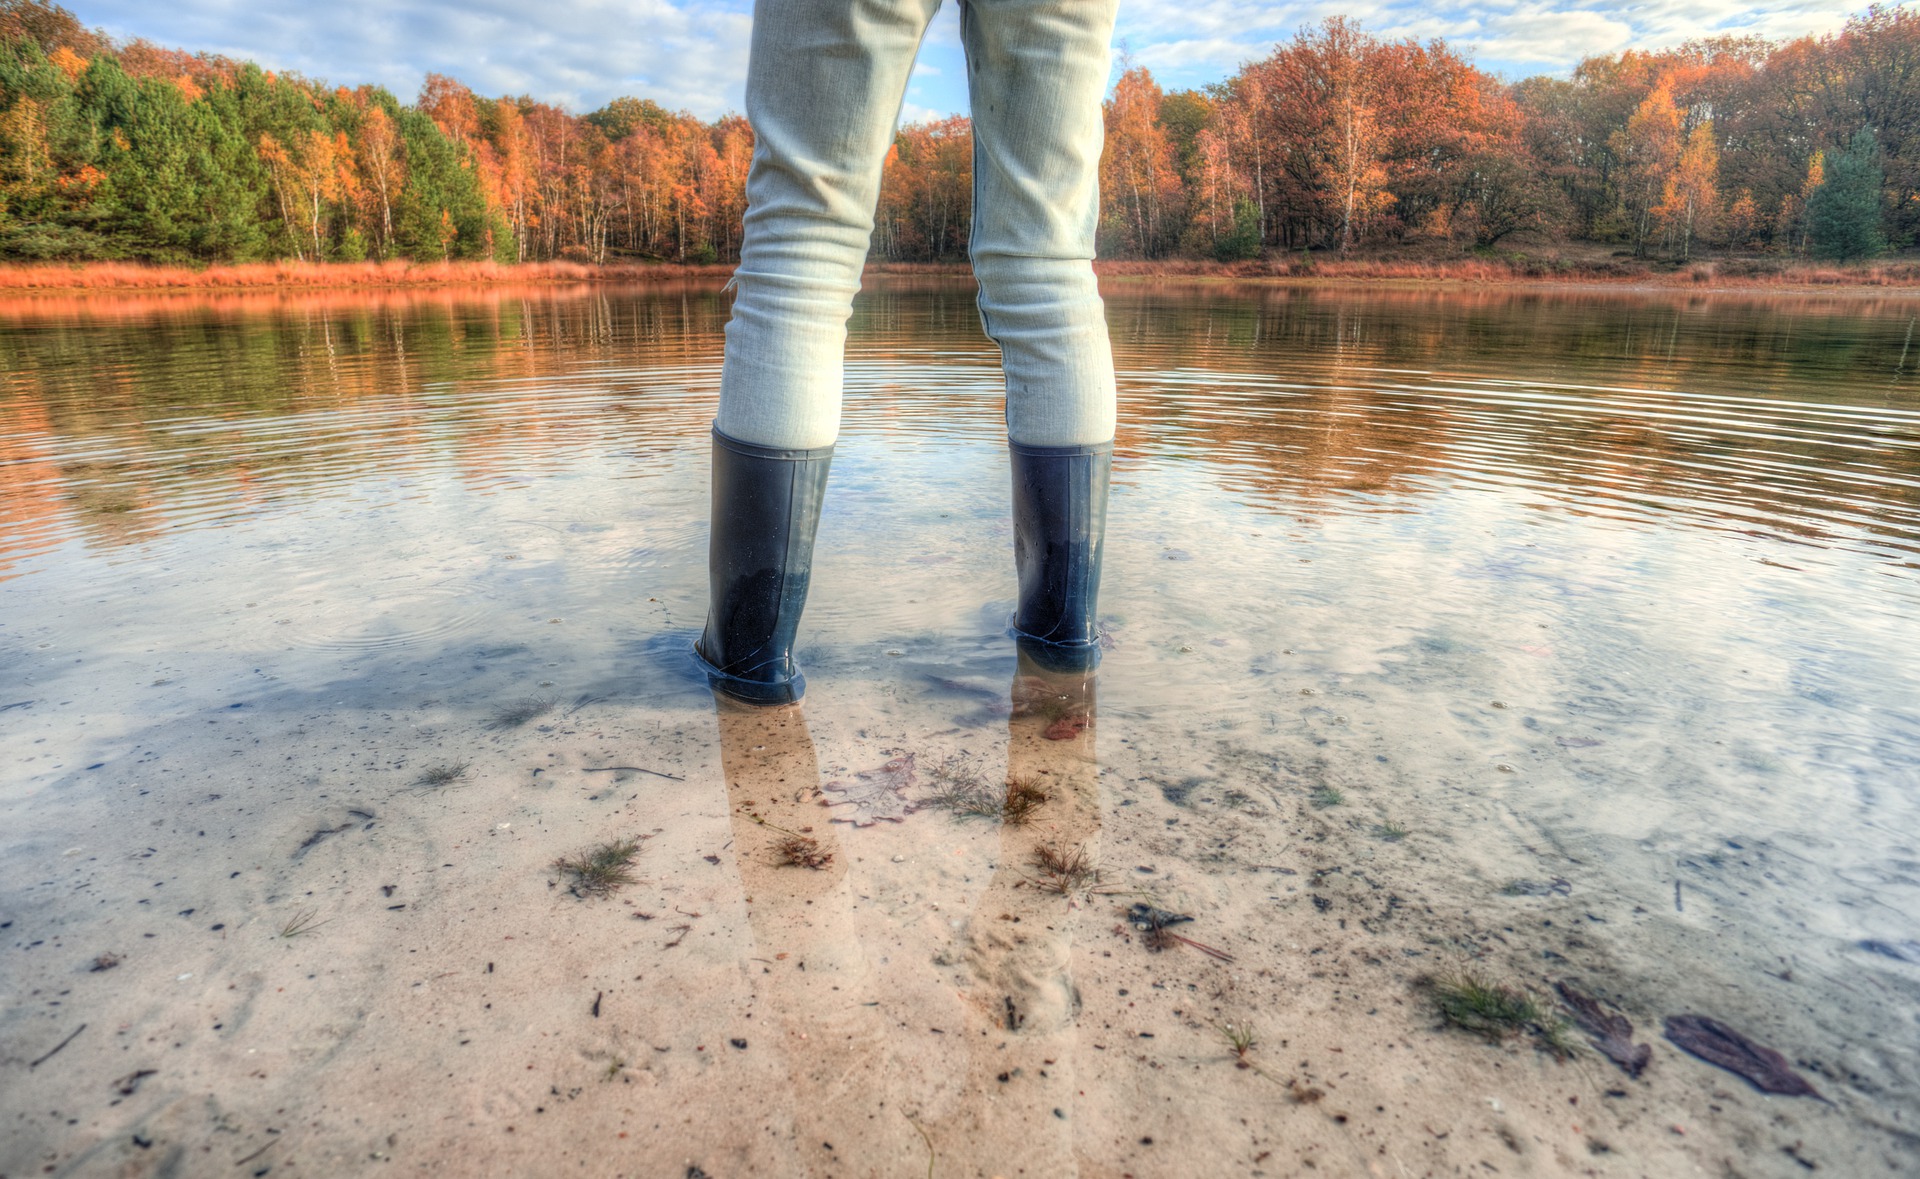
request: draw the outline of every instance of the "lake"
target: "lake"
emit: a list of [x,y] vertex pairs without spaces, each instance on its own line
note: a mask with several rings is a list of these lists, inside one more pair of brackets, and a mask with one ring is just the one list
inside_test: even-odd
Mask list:
[[[1005,630],[1014,592],[998,367],[963,282],[875,278],[853,319],[845,411],[801,637],[802,709],[718,707],[685,652],[704,618],[707,431],[715,408],[727,298],[716,286],[0,300],[0,1118],[0,1174],[464,1173],[1012,1175],[1573,1174],[1913,1174],[1920,1145],[1920,308],[1913,297],[1108,282],[1121,402],[1100,614],[1109,645],[1095,680],[1058,683],[1017,666]],[[1820,1097],[1768,1094],[1662,1033],[1685,1015],[1732,1028],[1732,1053],[1803,1079]],[[1636,1076],[1596,1049],[1568,992],[1628,1021],[1652,1062]],[[600,894],[555,862],[629,840],[628,880]],[[1465,984],[1533,1006],[1475,1032],[1442,1011]]]

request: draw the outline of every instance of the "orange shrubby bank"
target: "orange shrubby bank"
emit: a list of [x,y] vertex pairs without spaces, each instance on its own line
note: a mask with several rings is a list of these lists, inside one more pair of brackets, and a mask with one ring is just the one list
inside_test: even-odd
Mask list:
[[[1300,270],[1316,256],[1430,268],[1559,251],[1587,261],[1692,262],[1731,257],[1849,260],[1915,244],[1920,214],[1920,13],[1877,5],[1830,33],[1786,42],[1724,38],[1586,59],[1566,78],[1495,79],[1440,41],[1385,40],[1340,17],[1312,26],[1212,86],[1166,92],[1145,68],[1122,72],[1107,98],[1100,251],[1110,259]],[[195,268],[253,263],[727,264],[737,256],[752,131],[737,114],[709,122],[637,97],[579,115],[527,97],[479,97],[455,79],[433,74],[410,106],[378,86],[335,86],[217,56],[111,40],[46,0],[0,0],[0,260],[12,263],[126,262]],[[963,116],[902,127],[888,158],[873,242],[876,262],[962,261],[971,217],[972,129]],[[429,282],[388,266],[344,272],[326,282]],[[138,285],[127,271],[102,271],[107,285]],[[26,285],[69,285],[44,274]]]

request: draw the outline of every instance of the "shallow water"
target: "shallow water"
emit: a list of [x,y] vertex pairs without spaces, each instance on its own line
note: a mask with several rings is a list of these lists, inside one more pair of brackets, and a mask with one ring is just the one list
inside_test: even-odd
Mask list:
[[[325,1173],[431,1165],[483,1143],[479,1172],[907,1174],[933,1158],[949,1174],[1437,1173],[1486,1163],[1540,1173],[1736,1166],[1743,1174],[1912,1173],[1920,1123],[1920,364],[1912,299],[1111,285],[1122,402],[1101,612],[1113,639],[1094,688],[1024,676],[1002,633],[1013,589],[995,363],[964,286],[888,280],[861,297],[847,371],[848,401],[804,628],[805,716],[719,712],[683,654],[704,609],[705,433],[716,399],[725,297],[709,288],[0,303],[0,930],[5,934],[0,1173],[161,1173],[203,1153]],[[1465,968],[1536,991],[1570,978],[1625,1010],[1656,1053],[1645,1079],[1442,1028],[1418,979]],[[854,796],[888,809],[881,764],[911,755],[915,804],[952,779],[1042,781],[1052,797],[1027,828],[919,808],[856,827]],[[1831,1103],[1763,1095],[1658,1037],[1663,1016],[1706,1013],[1783,1052]],[[569,896],[549,863],[600,839],[644,835],[634,883],[607,900]],[[1195,915],[1191,937],[1234,958],[1146,948],[1122,915],[1139,898]],[[1071,901],[1035,888],[1034,847],[1086,848],[1101,882]],[[823,840],[828,870],[781,867],[758,818]],[[1237,1070],[1220,1023],[1255,1025],[1254,1068]]]

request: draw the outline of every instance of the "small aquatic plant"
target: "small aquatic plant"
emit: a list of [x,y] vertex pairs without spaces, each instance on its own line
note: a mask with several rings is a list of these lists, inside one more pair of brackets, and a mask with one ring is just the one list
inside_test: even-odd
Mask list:
[[470,762],[463,762],[441,764],[430,767],[425,770],[412,781],[414,786],[429,789],[435,789],[445,787],[463,778],[470,767]]
[[1489,981],[1469,972],[1432,978],[1427,985],[1439,1013],[1449,1023],[1496,1043],[1529,1032],[1540,1047],[1563,1060],[1578,1049],[1568,1022],[1539,1003],[1533,996],[1512,985]]
[[781,839],[775,846],[775,852],[781,865],[820,870],[828,866],[833,859],[832,853],[824,852],[816,839],[802,835],[790,834]]
[[948,812],[958,818],[998,818],[1003,808],[986,784],[972,775],[949,764],[933,768],[929,775],[934,785],[934,791],[925,800],[925,805]]
[[324,922],[316,922],[317,909],[299,910],[283,924],[277,936],[281,938],[292,938],[316,928]]
[[528,697],[502,706],[492,716],[484,726],[491,730],[502,730],[516,728],[551,711],[556,703],[552,698]]
[[1396,821],[1389,820],[1374,827],[1375,836],[1387,842],[1399,842],[1411,834],[1410,830]]
[[1346,800],[1344,793],[1333,786],[1323,784],[1312,791],[1309,801],[1316,809],[1325,809],[1344,804]]
[[1435,978],[1430,985],[1432,997],[1440,1013],[1448,1022],[1496,1041],[1515,1034],[1540,1017],[1541,1011],[1536,1001],[1524,992],[1504,984],[1489,982],[1469,972]]
[[958,818],[998,819],[1010,825],[1021,826],[1031,821],[1036,811],[1053,797],[1038,780],[1026,777],[1010,777],[1003,791],[996,790],[984,780],[956,760],[935,767],[928,773],[935,790],[923,800],[923,805],[947,811]]
[[1038,883],[1042,888],[1069,896],[1089,891],[1099,883],[1099,872],[1082,846],[1064,850],[1053,844],[1043,844],[1032,852],[1032,864],[1043,873]]
[[616,839],[576,855],[560,857],[553,862],[553,869],[574,879],[569,891],[579,896],[606,896],[619,887],[634,882],[631,865],[640,848],[640,841],[632,839]]
[[1237,1067],[1244,1069],[1251,1068],[1252,1064],[1247,1058],[1257,1042],[1255,1030],[1249,1021],[1238,1024],[1228,1023],[1217,1024],[1216,1028],[1236,1058]]
[[1024,825],[1032,820],[1034,812],[1050,800],[1053,795],[1042,785],[1029,777],[1015,777],[1009,779],[1004,803],[1001,809],[1001,816],[1006,823],[1017,826]]

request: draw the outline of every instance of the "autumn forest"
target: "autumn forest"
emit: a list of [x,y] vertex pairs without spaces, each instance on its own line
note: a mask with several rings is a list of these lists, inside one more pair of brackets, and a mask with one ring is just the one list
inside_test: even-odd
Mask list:
[[[1101,255],[1114,258],[1238,260],[1318,252],[1472,254],[1579,242],[1642,258],[1679,261],[1722,252],[1853,259],[1920,244],[1920,11],[1875,6],[1830,34],[1785,42],[1736,37],[1585,59],[1568,78],[1496,79],[1441,42],[1384,39],[1338,17],[1308,29],[1201,90],[1163,90],[1145,68],[1124,68],[1107,99]],[[337,86],[217,56],[110,39],[45,0],[0,0],[0,259],[205,263],[271,260],[445,259],[724,262],[736,257],[753,133],[736,114],[708,122],[648,99],[622,98],[582,115],[525,97],[480,97],[454,79],[432,74],[410,105],[378,86]],[[872,248],[877,259],[912,262],[964,259],[971,209],[970,123],[956,117],[901,127],[887,162]]]

